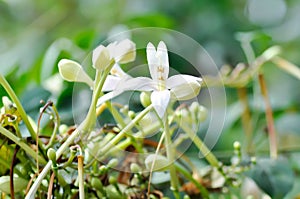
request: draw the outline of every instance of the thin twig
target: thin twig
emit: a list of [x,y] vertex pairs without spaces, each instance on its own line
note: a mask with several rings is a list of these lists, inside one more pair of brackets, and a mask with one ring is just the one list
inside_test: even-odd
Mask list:
[[55,176],[55,172],[54,171],[51,175],[49,182],[48,193],[47,199],[51,199],[52,197],[53,188]]
[[266,117],[268,130],[270,146],[270,157],[273,158],[277,158],[277,145],[276,134],[273,116],[272,108],[271,106],[265,81],[263,74],[259,74],[259,82],[261,90],[262,95],[264,100],[266,112]]
[[16,147],[17,148],[15,148],[11,164],[10,169],[10,187],[11,199],[15,199],[14,192],[14,177],[13,179],[14,173],[14,164],[15,166],[17,152],[18,152],[20,148],[17,144]]
[[243,109],[242,118],[242,123],[244,131],[246,135],[246,148],[247,152],[251,152],[253,150],[252,147],[253,147],[252,142],[252,134],[253,132],[251,115],[249,105],[247,94],[247,88],[238,88],[238,96],[242,105]]

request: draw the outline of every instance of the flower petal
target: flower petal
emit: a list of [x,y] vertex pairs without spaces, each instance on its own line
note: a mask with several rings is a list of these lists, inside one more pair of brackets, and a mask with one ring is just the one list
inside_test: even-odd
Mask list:
[[102,90],[103,92],[107,91],[111,91],[116,89],[121,80],[121,77],[114,76],[112,75],[108,75],[104,83]]
[[199,94],[201,88],[201,84],[197,82],[194,81],[194,82],[185,83],[172,88],[171,90],[172,98],[176,98],[175,99],[180,101],[181,100],[187,100],[191,99],[195,97]]
[[170,100],[170,91],[168,90],[164,90],[162,91],[153,91],[151,95],[151,101],[154,108],[160,118],[162,118],[164,115]]
[[122,94],[122,92],[117,90],[110,92],[100,97],[97,102],[97,106],[99,106],[107,101],[112,99],[113,98],[121,94]]
[[96,69],[101,70],[99,71],[106,69],[109,65],[111,61],[111,58],[108,49],[102,45],[99,45],[94,51],[93,49],[92,59],[93,67]]
[[130,40],[129,39],[125,39],[117,44],[115,50],[114,48],[115,52],[114,57],[116,62],[119,63],[127,63],[133,61],[135,61],[134,60],[136,56],[136,47],[135,43],[134,43]]
[[93,81],[85,72],[80,64],[74,61],[66,59],[61,59],[58,64],[59,72],[62,78],[68,81],[73,82],[83,82],[87,84],[91,87],[93,87]]
[[155,89],[155,84],[153,80],[147,77],[138,77],[136,78],[127,78],[126,80],[122,81],[122,83],[117,89],[129,90],[136,91],[151,91]]
[[131,76],[129,75],[123,71],[121,67],[117,64],[116,63],[110,71],[111,74],[115,76],[121,77],[126,76]]
[[160,41],[157,48],[157,53],[156,55],[160,62],[159,66],[160,65],[163,69],[161,69],[163,77],[166,80],[168,78],[169,72],[169,66],[168,51],[166,46],[164,42],[162,41]]
[[146,52],[147,54],[147,60],[149,67],[150,74],[153,80],[155,81],[159,80],[158,79],[157,67],[159,66],[159,61],[156,56],[156,50],[153,44],[149,42],[147,46]]
[[175,87],[179,86],[183,84],[188,84],[192,82],[201,84],[202,80],[201,78],[189,75],[185,75],[177,74],[179,75],[175,75],[168,78],[166,82],[166,85],[168,89],[171,89]]

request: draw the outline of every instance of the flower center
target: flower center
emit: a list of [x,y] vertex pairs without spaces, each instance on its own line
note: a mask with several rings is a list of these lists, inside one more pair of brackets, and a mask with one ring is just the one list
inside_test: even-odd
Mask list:
[[166,89],[165,82],[166,81],[164,75],[164,71],[165,71],[163,67],[162,66],[158,66],[157,68],[158,78],[157,76],[158,82],[158,90],[162,90],[161,91]]

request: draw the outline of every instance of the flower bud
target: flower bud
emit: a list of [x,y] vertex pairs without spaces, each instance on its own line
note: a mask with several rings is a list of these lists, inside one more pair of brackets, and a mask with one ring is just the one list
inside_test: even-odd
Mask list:
[[66,59],[63,59],[59,61],[58,66],[61,77],[67,81],[74,82],[82,82],[87,84],[91,87],[93,87],[93,83],[94,84],[91,78],[87,75],[83,69],[80,64],[74,61]]
[[241,145],[240,142],[236,141],[233,143],[234,150],[235,149],[236,150],[240,150],[241,149]]
[[153,162],[154,162],[153,169],[155,171],[164,171],[168,169],[169,163],[168,159],[164,156],[156,154],[152,154],[148,156],[145,160],[145,164],[148,170],[149,168],[149,171],[152,167]]
[[93,51],[92,59],[93,67],[98,70],[100,71],[104,70],[108,67],[109,67],[112,60],[112,59],[107,48],[102,45],[100,45],[94,50]]
[[117,179],[113,176],[110,176],[109,179],[109,183],[112,184],[116,184],[117,183]]
[[53,162],[56,162],[56,152],[53,148],[49,148],[51,149],[48,149],[47,154],[48,158]]
[[108,162],[107,167],[112,168],[116,167],[117,166],[119,161],[118,160],[114,158],[115,159],[112,159]]
[[98,190],[102,190],[103,189],[103,185],[100,179],[95,177],[92,177],[91,182],[91,186],[96,189]]
[[148,107],[151,103],[151,101],[149,93],[145,92],[141,92],[140,97],[141,104],[145,107]]
[[138,173],[142,171],[140,166],[139,165],[135,163],[131,163],[130,168],[131,172],[134,173]]
[[130,119],[134,119],[136,115],[134,111],[128,111],[128,116]]

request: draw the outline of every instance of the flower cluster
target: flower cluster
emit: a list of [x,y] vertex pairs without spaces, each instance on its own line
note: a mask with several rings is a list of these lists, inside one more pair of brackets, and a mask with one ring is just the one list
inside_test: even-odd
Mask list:
[[[147,91],[152,93],[150,99],[153,107],[160,118],[164,116],[168,105],[171,99],[178,100],[178,101],[191,99],[197,96],[201,87],[202,79],[194,76],[180,74],[169,77],[169,61],[167,48],[164,42],[160,41],[156,49],[152,43],[148,43],[146,51],[147,55],[147,59],[151,77],[133,77],[125,73],[121,68],[119,64],[122,64],[130,62],[136,58],[135,45],[132,41],[127,39],[118,43],[116,42],[110,44],[106,47],[102,45],[98,46],[93,52],[92,61],[94,68],[99,71],[105,71],[109,70],[109,74],[104,77],[105,81],[101,89],[102,92],[109,92],[99,98],[97,104],[98,106],[110,99],[121,94],[126,91]],[[68,81],[84,82],[94,89],[96,82],[93,81],[84,71],[80,64],[71,60],[63,59],[58,64],[60,73],[63,78]]]

